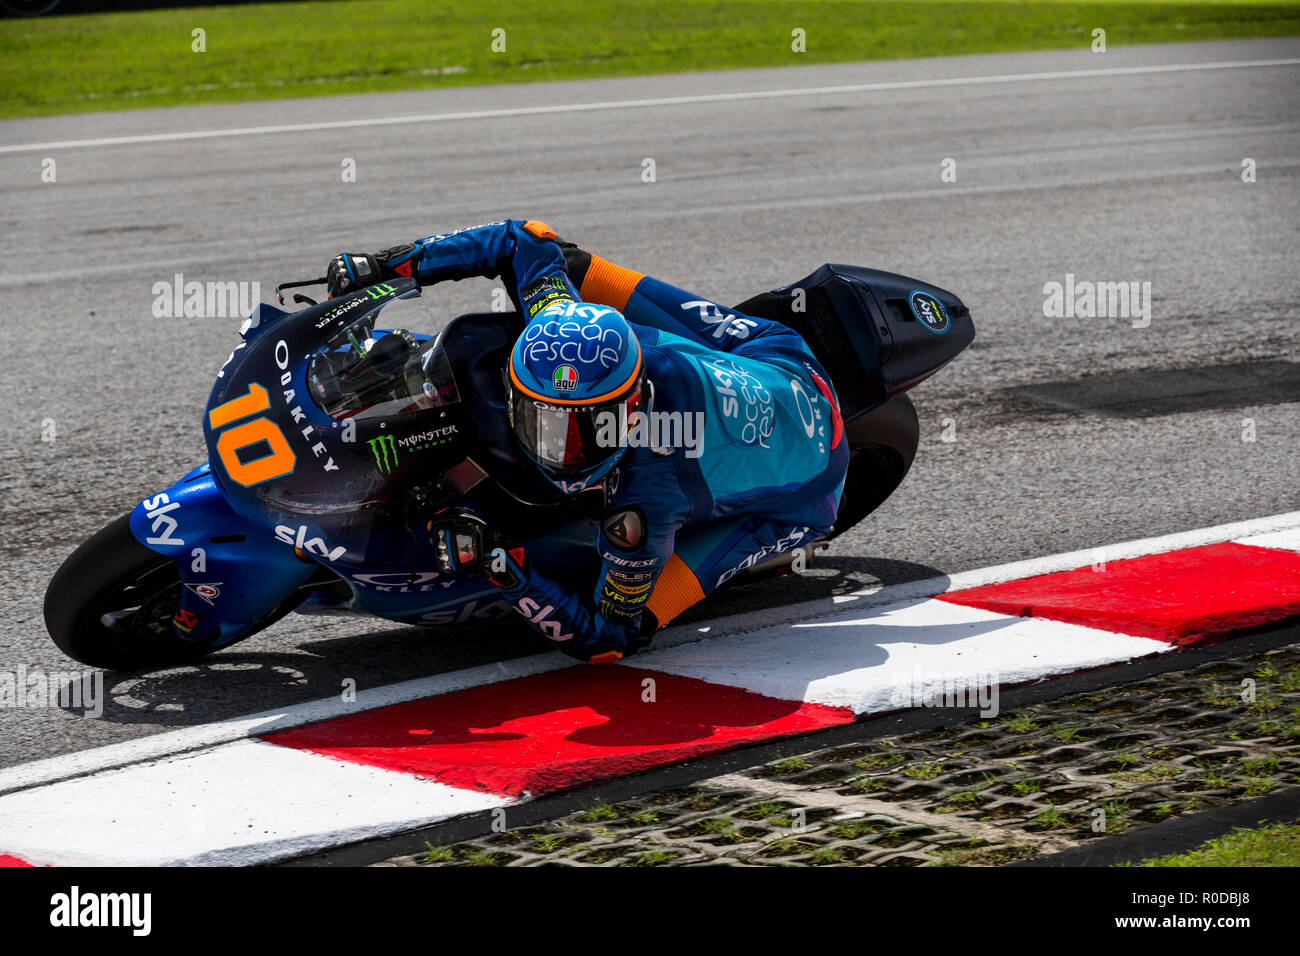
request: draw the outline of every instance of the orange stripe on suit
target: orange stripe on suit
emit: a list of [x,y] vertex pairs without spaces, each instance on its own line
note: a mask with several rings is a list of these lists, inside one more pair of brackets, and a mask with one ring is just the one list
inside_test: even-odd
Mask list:
[[655,617],[660,627],[664,626],[681,613],[704,598],[704,593],[696,576],[676,554],[671,554],[668,559],[645,606]]
[[609,262],[593,254],[579,291],[584,300],[609,306],[622,311],[636,286],[646,275]]

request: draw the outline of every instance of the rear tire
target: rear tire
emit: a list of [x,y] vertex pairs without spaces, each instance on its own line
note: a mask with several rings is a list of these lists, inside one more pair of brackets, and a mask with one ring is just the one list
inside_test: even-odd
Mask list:
[[[851,456],[835,524],[830,533],[818,541],[830,541],[864,519],[881,505],[903,481],[914,459],[919,441],[919,422],[913,403],[904,393],[899,393],[880,406],[845,424]],[[757,583],[786,573],[794,559],[793,551],[772,557],[734,576],[724,587]]]
[[851,456],[835,524],[829,538],[833,539],[865,518],[880,506],[901,484],[913,462],[919,442],[919,422],[914,405],[905,393],[898,393],[880,406],[846,423],[846,431],[851,450]]

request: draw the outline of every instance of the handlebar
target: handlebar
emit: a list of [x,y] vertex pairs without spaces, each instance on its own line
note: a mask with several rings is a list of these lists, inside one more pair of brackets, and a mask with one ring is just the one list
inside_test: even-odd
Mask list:
[[[323,276],[317,279],[309,280],[282,282],[275,287],[277,298],[281,305],[285,304],[282,290],[324,284],[328,282],[327,277]],[[309,297],[296,293],[293,298],[295,303],[300,304],[314,305],[318,303]]]

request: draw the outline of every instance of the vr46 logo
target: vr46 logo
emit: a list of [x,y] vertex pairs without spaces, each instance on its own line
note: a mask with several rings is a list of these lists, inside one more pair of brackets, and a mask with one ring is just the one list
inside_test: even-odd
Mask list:
[[295,535],[294,529],[282,525],[275,527],[275,536],[284,543],[295,547],[304,552],[323,557],[331,561],[336,560],[346,552],[346,546],[340,546],[331,550],[325,540],[321,537],[305,538],[308,531],[306,526],[299,525]]

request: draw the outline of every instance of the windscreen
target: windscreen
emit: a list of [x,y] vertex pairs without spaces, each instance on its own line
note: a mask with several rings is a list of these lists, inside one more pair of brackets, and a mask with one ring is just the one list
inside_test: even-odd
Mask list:
[[388,418],[458,401],[459,397],[448,359],[437,340],[438,324],[425,300],[416,294],[393,300],[364,314],[325,341],[310,358],[307,369],[307,382],[316,405],[337,420]]

